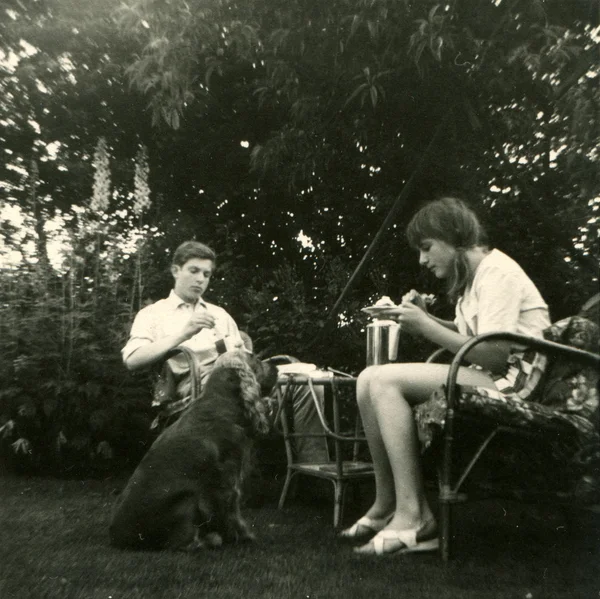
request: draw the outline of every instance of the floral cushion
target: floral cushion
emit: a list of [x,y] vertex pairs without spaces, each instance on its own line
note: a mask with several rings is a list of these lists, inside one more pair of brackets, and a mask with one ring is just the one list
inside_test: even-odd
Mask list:
[[[600,372],[595,367],[583,367],[576,362],[561,357],[553,359],[548,367],[537,398],[540,403],[555,409],[564,414],[578,416],[588,421],[590,425],[598,432],[600,423],[600,417],[598,387]],[[591,352],[600,353],[600,328],[596,323],[581,317],[576,316],[556,322],[544,332],[544,337],[548,340],[560,343]]]
[[[571,426],[571,420],[550,407],[545,406],[535,402],[523,401],[514,394],[506,395],[492,389],[482,387],[462,386],[458,399],[459,413],[470,416],[479,416],[488,420],[493,424],[525,428],[530,427],[555,431],[569,431]],[[436,428],[441,430],[445,422],[447,406],[445,391],[441,388],[433,394],[429,400],[415,408],[415,414],[420,440],[425,446],[429,446],[436,433]],[[586,422],[576,423],[586,429],[592,428]]]

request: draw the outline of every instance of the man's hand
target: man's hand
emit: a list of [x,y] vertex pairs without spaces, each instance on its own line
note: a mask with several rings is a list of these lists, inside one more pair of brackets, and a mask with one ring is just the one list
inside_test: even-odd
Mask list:
[[206,311],[197,311],[192,314],[190,318],[184,326],[182,330],[182,335],[186,340],[191,338],[201,330],[205,328],[214,328],[215,324],[215,318]]

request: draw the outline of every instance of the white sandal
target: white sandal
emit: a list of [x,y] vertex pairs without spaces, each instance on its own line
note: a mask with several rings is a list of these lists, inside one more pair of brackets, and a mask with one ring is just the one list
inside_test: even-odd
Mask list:
[[371,518],[367,516],[363,516],[350,527],[341,531],[338,536],[342,539],[349,540],[361,540],[369,537],[385,528],[392,518],[393,513],[380,519]]
[[[375,555],[379,556],[421,552],[436,551],[439,547],[439,539],[436,531],[427,538],[420,540],[417,539],[417,534],[421,531],[416,529],[402,530],[400,531],[388,529],[379,531],[368,544],[355,548],[353,552],[363,555]],[[395,543],[388,543],[389,549],[386,549],[386,541],[396,541],[400,543],[397,547]]]

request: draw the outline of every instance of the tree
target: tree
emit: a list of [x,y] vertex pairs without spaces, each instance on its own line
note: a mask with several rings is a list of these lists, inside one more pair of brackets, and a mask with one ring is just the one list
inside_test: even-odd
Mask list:
[[[597,13],[591,0],[566,4],[556,0],[462,0],[441,4],[428,0],[295,0],[131,0],[127,1],[20,0],[3,5],[0,26],[0,138],[5,155],[0,164],[0,220],[4,250],[23,254],[0,272],[2,352],[0,407],[3,428],[17,412],[50,436],[34,443],[79,443],[84,451],[92,436],[97,450],[101,431],[127,426],[129,416],[146,411],[145,390],[125,373],[117,353],[138,305],[168,293],[170,252],[184,239],[196,238],[216,247],[220,259],[209,299],[225,306],[265,352],[295,354],[309,361],[357,372],[364,365],[364,316],[358,309],[384,293],[398,299],[410,287],[440,294],[442,290],[422,273],[404,239],[402,229],[419,203],[443,192],[466,195],[489,221],[495,244],[519,260],[539,285],[556,318],[573,312],[598,285],[598,130]],[[340,294],[409,179],[413,183],[368,267],[340,303]],[[72,409],[77,434],[54,427],[62,409]],[[98,169],[101,161],[111,172],[107,206]],[[19,208],[27,226],[20,228],[4,217],[8,210]],[[90,210],[95,177],[103,199],[102,210]],[[56,243],[66,248],[66,262],[56,262]],[[108,395],[111,410],[91,418]],[[323,332],[328,321],[335,329],[335,344]],[[32,341],[39,330],[45,331],[42,344]],[[428,348],[411,346],[412,358]],[[438,301],[440,315],[450,307]]]
[[[488,215],[497,243],[523,262],[550,301],[556,316],[572,311],[597,286],[597,156],[597,72],[593,59],[598,47],[591,30],[598,22],[592,2],[579,2],[575,11],[565,11],[562,2],[494,2],[475,0],[448,3],[363,0],[322,3],[254,1],[171,2],[167,11],[151,0],[130,1],[119,13],[121,28],[139,41],[139,55],[127,68],[132,82],[148,96],[156,124],[161,120],[183,133],[187,128],[209,130],[217,120],[236,134],[234,140],[247,140],[251,154],[241,187],[239,174],[226,170],[227,180],[236,182],[235,191],[220,181],[218,186],[231,209],[229,227],[237,214],[239,235],[252,226],[255,257],[261,254],[258,244],[282,251],[273,253],[296,266],[310,296],[327,284],[319,273],[328,272],[327,262],[339,257],[350,271],[415,166],[442,119],[451,110],[451,116],[434,156],[381,255],[391,259],[408,251],[399,233],[417,203],[439,193],[452,191],[470,196]],[[395,296],[418,276],[411,265],[396,263],[392,269],[376,266],[386,289]],[[313,241],[312,264],[307,268],[295,241],[300,230]],[[371,280],[356,292],[364,299],[374,284]],[[214,148],[207,135],[197,149]],[[244,222],[255,213],[252,225]]]
[[[126,88],[108,54],[121,48],[113,35],[112,45],[105,35],[112,30],[108,6],[74,4],[69,13],[67,3],[22,3],[5,10],[11,21],[10,31],[3,29],[1,70],[0,131],[6,158],[0,166],[3,246],[20,250],[21,259],[2,260],[0,275],[1,334],[0,451],[16,467],[75,474],[108,468],[140,456],[149,435],[149,378],[127,376],[118,353],[130,324],[133,307],[130,303],[134,258],[127,253],[133,232],[138,237],[152,231],[139,222],[136,205],[132,200],[136,147],[143,132],[143,104]],[[4,220],[9,208],[18,208],[25,223],[20,230]]]

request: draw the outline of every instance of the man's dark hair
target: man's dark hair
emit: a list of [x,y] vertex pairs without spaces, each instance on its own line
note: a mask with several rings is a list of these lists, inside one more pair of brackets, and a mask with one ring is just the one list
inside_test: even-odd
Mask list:
[[195,241],[186,241],[177,248],[173,256],[172,265],[182,267],[185,263],[194,258],[211,260],[215,266],[216,264],[216,254],[212,248],[202,243]]

